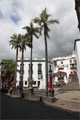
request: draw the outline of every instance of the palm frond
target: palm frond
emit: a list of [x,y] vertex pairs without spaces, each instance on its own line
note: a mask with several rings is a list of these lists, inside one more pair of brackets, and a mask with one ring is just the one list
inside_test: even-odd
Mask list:
[[50,14],[46,14],[45,18],[46,17],[47,20],[51,15]]
[[39,38],[39,37],[35,32],[34,35],[38,40]]
[[59,21],[56,19],[52,20],[54,19],[50,20],[46,23],[52,24],[56,23],[59,24]]
[[27,33],[28,32],[30,31],[30,27],[28,26],[26,26],[21,29],[26,29]]
[[42,35],[42,30],[44,27],[44,25],[43,25],[41,26],[40,27],[40,35]]
[[37,17],[31,20],[35,23],[40,23],[40,18]]
[[32,48],[32,44],[27,44],[28,47]]
[[46,26],[46,31],[49,32],[51,31],[47,25]]
[[40,28],[39,27],[35,27],[34,32],[39,33],[40,33]]

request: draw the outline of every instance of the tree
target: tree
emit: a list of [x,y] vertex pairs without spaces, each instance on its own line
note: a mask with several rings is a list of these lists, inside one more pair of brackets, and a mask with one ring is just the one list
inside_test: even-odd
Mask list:
[[41,12],[40,17],[40,18],[37,17],[33,19],[34,23],[38,23],[39,26],[40,24],[40,35],[42,31],[43,28],[44,30],[44,34],[45,48],[45,63],[46,77],[45,75],[46,81],[46,96],[48,96],[48,60],[47,47],[47,38],[49,38],[49,34],[48,33],[50,30],[48,26],[50,24],[59,23],[59,21],[57,19],[53,20],[54,19],[48,20],[48,18],[52,15],[48,14],[47,13],[47,9],[46,8]]
[[20,50],[22,51],[21,64],[21,65],[20,78],[22,82],[21,86],[22,84],[22,96],[23,94],[23,66],[24,54],[24,50],[26,50],[26,46],[29,46],[29,42],[30,43],[28,39],[25,38],[25,36],[20,34],[19,38],[20,40]]
[[31,53],[30,56],[31,54],[30,60],[31,58],[30,65],[30,80],[32,80],[32,55],[33,41],[33,37],[34,35],[37,39],[38,38],[40,37],[36,34],[39,33],[39,28],[38,27],[34,27],[32,22],[31,21],[30,26],[27,26],[23,27],[24,30],[25,28],[27,32],[25,36],[28,37],[26,38],[30,40],[31,49]]
[[14,80],[16,83],[16,78],[17,70],[17,66],[18,54],[18,48],[20,48],[20,34],[16,35],[18,34],[13,34],[13,36],[9,37],[12,39],[9,41],[9,45],[11,45],[13,50],[13,48],[16,49],[16,57],[15,70]]
[[[1,74],[4,74],[5,78],[7,81],[8,82],[10,78],[10,83],[11,81],[12,75],[14,75],[15,69],[15,62],[14,64],[13,60],[2,60],[2,62],[3,66],[2,64],[3,73]],[[3,81],[2,80],[2,82],[3,82]]]

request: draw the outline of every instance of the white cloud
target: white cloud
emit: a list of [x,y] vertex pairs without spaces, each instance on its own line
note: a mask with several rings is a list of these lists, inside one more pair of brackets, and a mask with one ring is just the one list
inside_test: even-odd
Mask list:
[[[21,28],[29,24],[32,18],[39,17],[39,15],[44,8],[47,7],[48,13],[52,14],[52,18],[57,19],[59,19],[60,23],[59,25],[50,25],[51,31],[49,34],[50,34],[50,40],[48,40],[48,54],[50,58],[54,56],[71,54],[72,50],[73,50],[74,40],[75,39],[79,37],[79,32],[77,26],[77,18],[75,8],[75,4],[73,0],[53,0],[32,0],[0,0],[0,11],[1,15],[0,20],[0,59],[8,58],[12,58],[15,59],[15,50],[11,50],[11,48],[9,45],[10,36],[11,36],[15,33],[19,33],[24,34],[26,31]],[[41,36],[39,40],[34,38],[33,51],[33,57],[45,57],[44,54],[44,40]],[[27,50],[25,52],[25,57],[29,57],[30,55],[30,50],[28,47]],[[19,56],[21,56],[21,53],[19,53]],[[15,19],[12,19],[13,18]]]

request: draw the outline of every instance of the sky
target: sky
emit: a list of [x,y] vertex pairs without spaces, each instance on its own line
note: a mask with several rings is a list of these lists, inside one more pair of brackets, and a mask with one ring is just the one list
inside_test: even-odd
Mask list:
[[[74,0],[0,0],[0,61],[3,59],[14,59],[15,61],[16,55],[16,50],[12,49],[11,50],[11,46],[9,46],[10,37],[15,33],[19,34],[25,34],[27,30],[23,30],[22,27],[27,26],[29,26],[30,23],[33,18],[38,17],[39,17],[40,13],[45,9],[46,6],[47,10],[47,14],[48,13],[52,15],[50,18],[51,19],[57,19],[59,20],[59,24],[49,25],[49,28],[51,29],[50,33],[49,31],[50,39],[47,39],[48,45],[48,58],[50,59],[54,57],[70,55],[73,52],[74,48],[74,41],[75,39],[79,39],[80,37],[79,29],[77,28],[78,26],[78,22],[76,13],[75,8],[75,4]],[[45,56],[45,49],[44,38],[43,34],[41,35],[39,39],[33,38],[33,58],[44,58]],[[30,57],[30,48],[27,47],[25,53],[24,51],[24,56],[25,58]],[[19,52],[19,56],[21,59],[21,52]],[[37,26],[37,24],[34,25]]]

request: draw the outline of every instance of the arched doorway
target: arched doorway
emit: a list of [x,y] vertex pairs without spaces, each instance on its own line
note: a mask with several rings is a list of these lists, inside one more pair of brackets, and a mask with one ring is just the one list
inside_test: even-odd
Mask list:
[[55,83],[54,81],[55,84],[59,83],[63,84],[61,83],[67,83],[67,73],[62,71],[59,71],[55,73],[54,72],[53,76]]

